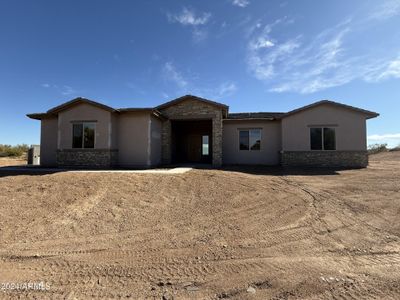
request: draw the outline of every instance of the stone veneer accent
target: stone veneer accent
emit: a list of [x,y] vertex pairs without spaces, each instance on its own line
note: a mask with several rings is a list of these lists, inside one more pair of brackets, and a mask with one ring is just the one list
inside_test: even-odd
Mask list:
[[337,151],[285,151],[281,152],[281,164],[284,166],[305,166],[332,167],[355,168],[362,168],[367,167],[368,163],[368,151]]
[[118,161],[118,150],[102,149],[66,149],[62,150],[57,150],[57,162],[58,166],[63,167],[83,167],[104,168],[108,168],[117,165]]
[[212,162],[214,166],[221,166],[222,160],[222,118],[223,109],[219,107],[212,105],[193,99],[189,99],[172,105],[160,110],[162,114],[169,119],[163,122],[162,131],[162,164],[171,164],[171,120],[192,120],[201,119],[203,120],[208,119],[212,120]]

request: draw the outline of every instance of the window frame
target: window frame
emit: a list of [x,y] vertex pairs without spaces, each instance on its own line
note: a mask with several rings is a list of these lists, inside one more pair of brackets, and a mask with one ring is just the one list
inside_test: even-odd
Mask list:
[[[210,136],[208,135],[202,135],[202,146],[201,153],[202,151],[202,156],[209,156],[210,154]],[[206,144],[204,140],[205,136],[207,140],[207,142]],[[207,149],[207,153],[205,153],[204,149]],[[207,148],[204,148],[205,145],[207,145]]]
[[[337,147],[336,130],[336,126],[309,126],[309,146],[311,151],[337,151]],[[320,129],[321,131],[321,149],[312,149],[311,144],[312,146],[312,142],[311,137],[312,137],[311,133],[312,129]],[[334,134],[334,149],[325,149],[325,129],[329,129],[333,130]]]
[[[96,147],[96,139],[97,123],[94,121],[80,121],[76,122],[72,122],[72,149],[95,149]],[[93,147],[85,147],[85,125],[93,125],[94,134],[93,139]],[[74,126],[76,125],[81,125],[82,135],[81,147],[74,147]]]
[[[239,151],[262,151],[261,143],[262,141],[262,128],[239,128],[238,131],[238,141]],[[252,149],[252,145],[256,145],[251,143],[251,131],[258,131],[259,133],[259,141],[260,141],[259,145],[259,149]],[[241,132],[247,132],[248,138],[248,149],[241,149],[241,145],[240,141],[241,136]]]

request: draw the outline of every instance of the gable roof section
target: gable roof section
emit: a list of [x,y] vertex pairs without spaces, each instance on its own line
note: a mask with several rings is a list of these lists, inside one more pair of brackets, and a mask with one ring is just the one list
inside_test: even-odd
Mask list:
[[51,109],[44,113],[35,113],[27,114],[28,117],[34,119],[39,120],[47,118],[55,117],[60,112],[64,110],[79,104],[85,103],[105,110],[111,112],[119,113],[134,112],[147,112],[151,113],[155,116],[160,118],[164,118],[158,110],[154,108],[125,108],[115,109],[111,107],[89,99],[79,97],[74,99],[57,106]]
[[160,110],[179,103],[183,101],[192,99],[199,101],[224,109],[225,120],[262,120],[260,119],[269,120],[278,120],[309,109],[322,105],[327,104],[343,108],[365,114],[367,119],[373,118],[379,116],[378,113],[329,100],[322,100],[285,113],[279,112],[259,112],[237,113],[227,113],[229,107],[227,105],[191,95],[186,95],[160,105],[154,108],[125,108],[115,109],[95,101],[80,97],[64,103],[53,108],[44,113],[38,113],[26,114],[30,118],[39,120],[57,116],[58,113],[75,105],[84,103],[112,112],[120,113],[135,112],[148,112],[159,118],[165,118],[160,111]]
[[191,95],[187,95],[180,97],[162,104],[156,107],[158,110],[166,108],[184,101],[189,100],[195,100],[199,101],[218,107],[222,108],[227,110],[229,108],[227,105],[217,102],[203,98]]
[[52,108],[46,112],[44,113],[37,113],[27,114],[28,117],[34,119],[40,120],[43,119],[57,116],[58,113],[64,110],[79,104],[85,103],[111,112],[116,112],[118,111],[113,108],[95,101],[80,97],[79,97]]
[[284,118],[303,111],[322,105],[327,104],[343,108],[361,113],[365,114],[367,117],[367,119],[373,118],[379,116],[379,114],[378,113],[366,110],[352,106],[344,104],[329,100],[323,100],[304,106],[297,109],[295,109],[286,113],[281,117]]
[[55,114],[66,109],[76,105],[79,104],[83,104],[83,103],[87,104],[103,109],[107,111],[113,112],[117,111],[113,108],[95,101],[80,97],[78,97],[53,108],[47,111],[47,113],[51,114]]

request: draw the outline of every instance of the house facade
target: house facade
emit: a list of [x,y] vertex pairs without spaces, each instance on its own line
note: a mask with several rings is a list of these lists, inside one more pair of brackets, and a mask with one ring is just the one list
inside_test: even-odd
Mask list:
[[229,107],[223,104],[191,95],[187,95],[152,108],[128,108],[116,109],[88,99],[77,98],[53,108],[44,113],[27,114],[27,116],[41,121],[41,141],[40,146],[42,166],[75,167],[118,167],[139,168],[182,163],[200,163],[211,164],[218,167],[224,164],[242,164],[304,166],[367,167],[368,161],[366,134],[366,120],[378,116],[377,113],[327,100],[320,101],[304,107],[288,112],[229,113]]

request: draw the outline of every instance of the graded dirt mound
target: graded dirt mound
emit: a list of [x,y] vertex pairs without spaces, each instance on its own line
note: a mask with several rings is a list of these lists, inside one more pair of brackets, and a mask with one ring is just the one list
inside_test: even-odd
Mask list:
[[299,299],[398,299],[400,295],[400,226],[398,219],[400,208],[400,160],[373,160],[369,169],[343,171],[327,170],[299,171],[270,168],[218,170],[195,170],[179,175],[108,173],[60,173],[30,176],[0,172],[0,277],[2,283],[44,282],[49,285],[47,290],[21,289],[4,289],[0,297],[10,298],[17,297],[60,299],[121,298],[146,299]]

